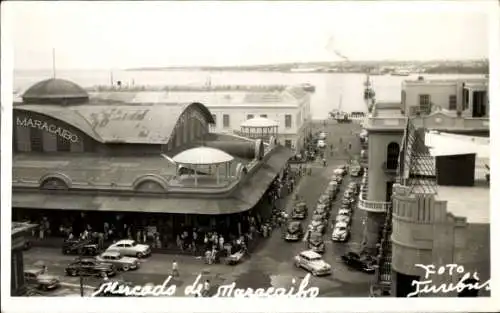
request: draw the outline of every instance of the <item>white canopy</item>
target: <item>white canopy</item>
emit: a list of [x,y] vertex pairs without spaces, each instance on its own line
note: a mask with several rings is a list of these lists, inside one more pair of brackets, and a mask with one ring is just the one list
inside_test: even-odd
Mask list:
[[456,155],[465,154],[476,154],[476,157],[482,159],[489,159],[490,155],[489,138],[460,135],[445,133],[439,133],[430,131],[432,132],[426,132],[425,139],[425,143],[428,147],[432,156]]
[[278,127],[279,123],[270,119],[261,117],[256,117],[247,120],[243,122],[240,126],[243,127],[253,127],[257,128],[262,127]]
[[197,147],[182,152],[173,157],[173,161],[179,164],[205,165],[217,164],[226,163],[233,161],[234,159],[232,156],[221,150],[209,147]]

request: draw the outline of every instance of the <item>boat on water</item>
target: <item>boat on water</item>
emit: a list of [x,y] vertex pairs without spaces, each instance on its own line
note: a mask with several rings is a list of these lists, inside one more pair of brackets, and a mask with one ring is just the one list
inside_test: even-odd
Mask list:
[[315,86],[309,83],[305,83],[300,86],[306,91],[309,92],[315,92]]
[[411,73],[407,70],[397,70],[393,72],[390,74],[393,76],[409,76],[410,74]]

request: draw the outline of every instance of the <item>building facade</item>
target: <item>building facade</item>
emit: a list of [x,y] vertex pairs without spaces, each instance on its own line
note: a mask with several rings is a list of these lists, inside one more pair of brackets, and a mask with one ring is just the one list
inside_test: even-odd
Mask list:
[[276,86],[272,89],[259,86],[223,86],[216,89],[199,88],[182,91],[177,90],[163,91],[127,91],[127,89],[92,93],[92,95],[104,99],[118,99],[129,102],[172,103],[186,103],[197,102],[202,103],[210,110],[215,123],[210,125],[210,131],[215,133],[238,134],[240,130],[240,125],[246,120],[257,117],[264,117],[278,122],[279,126],[277,139],[284,145],[296,150],[300,150],[308,133],[308,126],[311,120],[310,101],[311,93],[300,86]]
[[455,80],[427,80],[422,78],[418,80],[407,80],[402,82],[402,92],[401,99],[404,109],[407,114],[412,116],[418,114],[428,114],[433,111],[435,107],[467,117],[481,118],[489,117],[488,79],[486,78]]
[[[210,124],[214,123],[211,111],[201,103],[174,104],[159,104],[151,101],[133,102],[89,97],[85,90],[70,82],[58,79],[50,79],[36,84],[25,92],[22,102],[14,104],[12,203],[14,220],[31,220],[49,217],[54,234],[62,224],[71,224],[76,233],[90,223],[94,229],[102,228],[103,222],[144,227],[153,227],[166,237],[163,241],[171,240],[180,231],[179,226],[204,226],[209,227],[223,223],[238,233],[242,228],[235,229],[242,214],[247,214],[262,202],[262,197],[273,180],[284,167],[292,153],[272,137],[266,146],[262,141],[209,132]],[[178,154],[199,147],[207,164],[195,170],[188,164],[177,164],[172,160]],[[225,155],[230,159],[223,166],[214,159],[213,149],[218,149],[217,155]]]
[[[366,213],[365,233],[363,242],[364,252],[375,256],[380,262],[374,285],[381,294],[397,296],[406,296],[413,290],[411,284],[412,280],[422,280],[422,270],[414,264],[463,264],[468,271],[478,271],[484,277],[489,275],[489,222],[476,223],[466,210],[457,213],[453,211],[458,205],[453,201],[451,207],[447,198],[440,198],[436,172],[453,172],[474,173],[474,162],[468,162],[470,158],[459,156],[459,167],[468,167],[472,166],[471,170],[464,168],[460,171],[449,168],[450,162],[440,162],[430,155],[424,139],[424,130],[430,130],[479,136],[489,136],[489,120],[487,116],[477,117],[455,114],[445,109],[435,108],[430,112],[423,112],[413,115],[408,112],[408,105],[412,106],[407,99],[405,103],[377,103],[364,124],[367,134],[367,138],[362,156],[362,163],[367,167],[360,195],[359,208]],[[476,248],[468,254],[463,248],[468,244]],[[453,278],[439,278],[448,281],[458,281],[456,274]],[[415,188],[408,181],[418,181]],[[488,205],[481,203],[480,207],[487,210]],[[410,132],[413,139],[411,145],[408,138]],[[482,194],[481,199],[488,198],[486,194]],[[446,197],[453,197],[450,192]],[[411,124],[411,132],[407,127]],[[402,181],[401,177],[409,178]]]

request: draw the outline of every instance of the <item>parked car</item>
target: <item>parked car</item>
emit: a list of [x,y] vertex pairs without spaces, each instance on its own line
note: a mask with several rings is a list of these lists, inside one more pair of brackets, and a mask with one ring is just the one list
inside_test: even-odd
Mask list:
[[74,261],[67,266],[65,270],[66,274],[70,276],[80,276],[78,275],[87,276],[91,276],[110,277],[116,275],[116,268],[112,264],[100,262],[93,258],[82,258]]
[[324,253],[325,251],[325,245],[322,233],[315,232],[311,232],[308,239],[308,248],[313,251],[317,253]]
[[375,272],[375,267],[372,260],[363,258],[358,254],[354,252],[348,252],[348,253],[342,256],[341,258],[344,263],[349,267],[366,273],[370,273],[371,274]]
[[318,140],[317,145],[318,148],[325,148],[326,146],[326,142],[323,140]]
[[127,256],[131,256],[141,258],[151,255],[151,249],[149,245],[143,244],[138,244],[135,240],[124,239],[126,240],[121,240],[109,246],[106,251],[118,251],[122,255]]
[[313,211],[313,216],[321,216],[324,220],[328,220],[330,216],[329,208],[327,205],[323,204],[318,204],[314,212]]
[[354,199],[352,198],[343,198],[341,204],[343,205],[347,205],[351,206],[354,201]]
[[337,184],[333,185],[329,184],[326,190],[326,191],[332,200],[335,199],[336,196],[338,192],[338,189]]
[[348,226],[351,222],[351,217],[348,215],[342,215],[338,214],[336,217],[335,222],[337,223],[341,222],[342,223],[346,223]]
[[334,170],[333,169],[333,174],[343,176],[346,174],[346,170],[342,168],[338,168]]
[[58,288],[60,285],[60,281],[58,277],[52,275],[44,274],[44,269],[25,269],[24,272],[24,280],[27,285],[30,285],[42,290],[52,290]]
[[335,181],[339,184],[341,184],[343,180],[343,179],[342,175],[336,175],[332,176],[331,180],[334,181]]
[[352,213],[353,212],[349,209],[346,209],[342,208],[338,210],[337,216],[347,216],[351,217]]
[[96,257],[96,260],[100,262],[113,264],[117,270],[123,271],[134,270],[139,269],[140,265],[139,259],[134,257],[127,257],[122,255],[117,251],[107,251]]
[[321,132],[318,134],[318,138],[321,140],[325,140],[327,137],[327,136],[326,132]]
[[318,202],[318,206],[323,205],[329,210],[331,209],[332,202],[330,196],[327,194],[323,194],[319,197]]
[[301,223],[298,221],[290,221],[287,226],[284,240],[289,241],[296,241],[300,240],[303,236],[303,229]]
[[320,216],[313,216],[313,219],[309,225],[308,231],[312,232],[325,233],[326,229],[326,224],[324,219]]
[[351,198],[355,195],[354,194],[353,190],[352,190],[348,188],[348,190],[347,188],[344,192],[344,198]]
[[98,245],[89,240],[73,239],[75,240],[65,240],[63,244],[62,249],[63,254],[71,254],[89,256],[93,256],[98,254],[99,250]]
[[332,240],[336,242],[344,242],[348,240],[349,234],[349,227],[347,223],[340,221],[338,221],[335,225],[335,226],[332,233]]
[[331,270],[331,266],[322,259],[321,255],[313,251],[307,250],[300,253],[294,257],[294,263],[296,267],[304,269],[308,271],[314,276],[326,275],[330,275],[332,271]]
[[304,202],[297,202],[294,206],[291,213],[291,218],[293,219],[297,219],[302,220],[306,218],[308,213],[308,209],[306,203]]
[[353,166],[351,166],[350,169],[350,175],[353,177],[359,177],[361,174],[361,166],[357,165]]

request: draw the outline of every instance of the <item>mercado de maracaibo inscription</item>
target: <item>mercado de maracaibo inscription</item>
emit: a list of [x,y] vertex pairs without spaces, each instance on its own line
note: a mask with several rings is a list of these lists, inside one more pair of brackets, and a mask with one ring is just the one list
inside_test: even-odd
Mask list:
[[16,122],[17,126],[30,127],[42,130],[59,136],[76,144],[79,140],[79,137],[75,134],[68,130],[56,125],[47,123],[47,122],[35,119],[25,117],[24,119],[18,117]]

